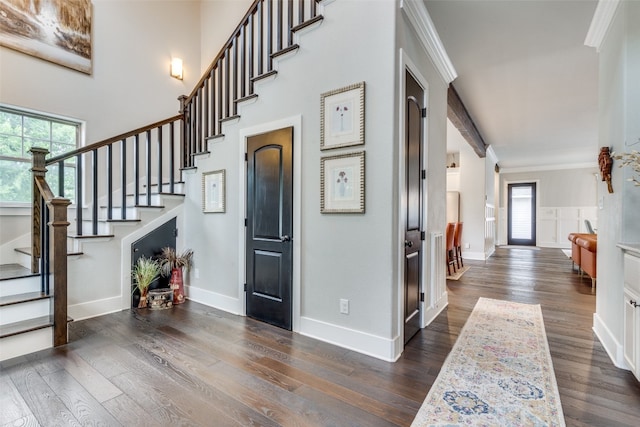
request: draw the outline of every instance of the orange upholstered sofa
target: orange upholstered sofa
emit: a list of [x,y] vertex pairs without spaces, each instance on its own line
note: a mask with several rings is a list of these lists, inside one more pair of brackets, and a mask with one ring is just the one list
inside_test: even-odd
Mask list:
[[582,274],[583,272],[589,275],[592,281],[592,287],[595,287],[595,285],[597,274],[597,234],[575,233],[570,233],[568,238],[572,243],[572,262],[576,264]]

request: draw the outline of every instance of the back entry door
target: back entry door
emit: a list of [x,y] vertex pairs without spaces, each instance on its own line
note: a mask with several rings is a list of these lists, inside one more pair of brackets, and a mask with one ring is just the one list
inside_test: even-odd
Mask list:
[[293,222],[292,213],[293,179],[292,175],[293,147],[293,128],[290,127],[247,138],[247,211],[246,234],[246,312],[248,316],[291,331],[292,307],[292,237]]
[[536,182],[532,183],[526,183],[508,184],[508,245],[519,245],[536,246]]

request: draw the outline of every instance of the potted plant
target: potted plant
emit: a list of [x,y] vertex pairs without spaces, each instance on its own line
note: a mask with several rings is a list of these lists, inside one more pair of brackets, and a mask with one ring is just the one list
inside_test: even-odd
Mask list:
[[140,291],[140,298],[138,308],[143,308],[147,307],[147,296],[148,290],[152,282],[156,280],[160,275],[161,269],[159,262],[153,259],[142,256],[137,261],[132,271],[133,280],[135,285],[133,289],[134,293],[136,289]]
[[189,270],[192,264],[193,252],[191,249],[186,249],[181,253],[177,253],[175,248],[168,247],[164,247],[159,257],[160,267],[164,276],[170,276],[170,288],[174,290],[173,304],[179,304],[184,302],[184,294],[183,269]]

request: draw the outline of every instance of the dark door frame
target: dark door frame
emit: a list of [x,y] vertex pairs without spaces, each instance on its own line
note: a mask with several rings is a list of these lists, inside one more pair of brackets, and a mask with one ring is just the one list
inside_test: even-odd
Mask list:
[[292,244],[293,258],[292,293],[291,297],[292,303],[292,331],[300,331],[300,310],[301,304],[300,277],[301,265],[300,244],[303,237],[301,231],[301,199],[302,195],[301,186],[301,155],[302,115],[297,115],[239,130],[239,138],[241,142],[238,159],[239,165],[239,179],[238,204],[239,208],[238,229],[238,264],[239,272],[237,313],[246,317],[246,299],[244,287],[246,280],[246,230],[243,222],[246,217],[247,174],[247,164],[244,159],[247,151],[247,138],[268,132],[288,127],[293,127],[293,237]]
[[[401,90],[398,142],[398,176],[402,178],[398,180],[398,194],[405,194],[405,179],[406,173],[405,160],[406,114],[406,72],[410,73],[418,84],[423,87],[423,94],[422,105],[428,108],[429,90],[427,81],[420,73],[408,57],[403,56],[400,86]],[[405,300],[405,235],[407,215],[405,204],[400,197],[398,203],[398,238],[396,247],[398,251],[397,308],[398,306],[397,321],[398,329],[397,344],[398,348],[403,348],[405,339],[404,334],[405,318],[404,314]],[[424,239],[421,257],[422,265],[422,270],[420,274],[420,292],[424,294],[424,298],[420,303],[420,328],[424,328],[426,324],[426,310],[429,305],[429,300],[432,296],[431,287],[427,281],[429,266],[426,255],[428,250]],[[427,170],[428,124],[428,119],[423,117],[422,144],[422,169]],[[421,229],[426,232],[427,228],[427,195],[424,178],[421,182],[422,191],[421,210],[422,221]]]
[[[536,224],[537,218],[538,196],[538,182],[534,180],[529,181],[509,182],[505,183],[506,187],[507,215],[506,214],[507,232],[507,244],[512,245],[522,245],[535,246],[537,243],[537,229]],[[526,240],[518,239],[511,239],[511,215],[512,211],[511,194],[511,189],[514,187],[533,187],[531,206],[532,210],[531,215],[531,231],[532,235],[531,239]]]

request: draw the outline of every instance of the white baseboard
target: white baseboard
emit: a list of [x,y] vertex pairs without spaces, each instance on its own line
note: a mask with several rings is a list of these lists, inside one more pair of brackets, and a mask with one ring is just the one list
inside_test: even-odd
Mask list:
[[68,316],[72,318],[75,321],[94,317],[120,311],[122,310],[121,306],[122,296],[118,296],[78,304],[70,305],[68,307]]
[[0,351],[0,361],[2,361],[27,354],[53,347],[53,334],[52,327],[45,328],[4,338],[1,340]]
[[185,286],[185,293],[187,299],[237,315],[243,315],[243,305],[241,300],[204,289],[191,286]]
[[302,316],[300,319],[300,334],[364,354],[386,361],[392,362],[397,359],[396,350],[398,346],[399,337],[392,339],[385,338],[366,333]]
[[444,292],[438,301],[431,307],[426,309],[424,315],[424,327],[428,326],[448,305],[448,293]]
[[480,252],[464,251],[463,249],[462,256],[463,260],[465,259],[476,260],[485,261],[487,257],[486,256],[484,252]]
[[616,339],[606,325],[598,315],[597,313],[594,313],[593,318],[593,331],[605,349],[615,366],[621,369],[629,370],[629,368],[624,360],[624,352],[623,347]]

